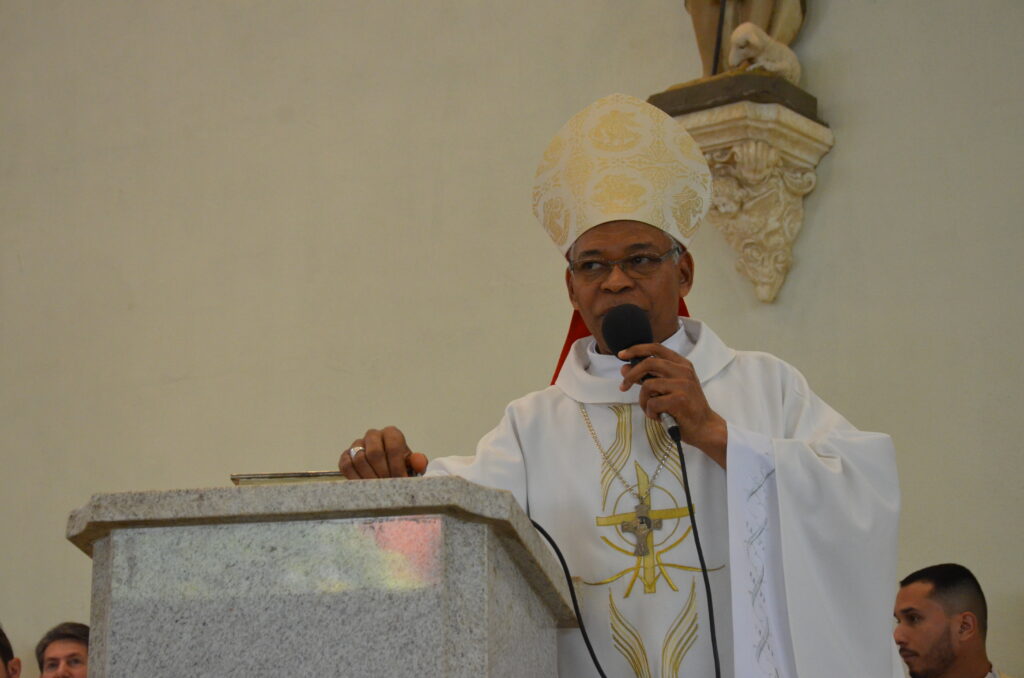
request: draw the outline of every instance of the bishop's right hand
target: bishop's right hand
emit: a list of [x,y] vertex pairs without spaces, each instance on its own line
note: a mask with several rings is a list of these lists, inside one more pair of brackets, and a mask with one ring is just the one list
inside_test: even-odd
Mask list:
[[349,448],[340,455],[338,466],[340,472],[348,479],[369,479],[393,477],[407,477],[411,475],[420,475],[425,471],[428,459],[424,454],[412,452],[407,445],[404,434],[395,426],[389,426],[380,430],[370,429],[360,438],[353,441]]

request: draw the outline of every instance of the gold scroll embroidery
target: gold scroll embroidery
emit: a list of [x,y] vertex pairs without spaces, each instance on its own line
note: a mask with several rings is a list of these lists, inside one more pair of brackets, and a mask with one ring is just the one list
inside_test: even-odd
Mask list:
[[[634,564],[601,581],[582,581],[588,585],[608,585],[630,574],[629,582],[620,597],[628,599],[637,580],[643,582],[644,594],[655,594],[660,578],[674,591],[680,590],[672,578],[671,570],[698,573],[701,568],[666,562],[665,555],[683,543],[691,534],[693,527],[679,522],[674,529],[668,521],[685,519],[690,513],[664,487],[650,483],[650,478],[640,464],[635,462],[636,494],[641,498],[632,511],[622,511],[594,518],[597,526],[614,528],[622,546],[603,535],[600,540],[615,551],[634,559]],[[699,630],[696,579],[691,577],[691,586],[683,608],[668,626],[661,647],[660,678],[677,678],[683,662],[697,642]],[[615,646],[638,678],[649,678],[652,674],[643,636],[615,605],[613,591],[609,588],[610,625]],[[617,418],[616,440],[602,466],[602,509],[607,510],[607,497],[615,475],[607,460],[614,460],[620,471],[631,456],[631,407],[620,405],[612,408]],[[655,458],[682,484],[682,474],[676,448],[659,422],[644,417],[645,433]],[[635,499],[628,491],[620,494],[612,509],[617,512],[622,499],[632,505]],[[671,508],[653,508],[660,503],[664,507],[666,497]],[[723,565],[708,571],[722,570]]]
[[676,479],[681,487],[683,483],[681,469],[676,448],[660,421],[644,417],[645,433],[652,450],[659,463],[663,463],[666,468]]
[[612,110],[601,117],[589,134],[590,141],[599,151],[619,153],[634,149],[640,142],[643,137],[642,133],[637,130],[642,128],[635,118],[636,113],[619,110]]
[[594,205],[604,214],[609,216],[637,211],[641,208],[648,192],[646,188],[631,177],[624,174],[608,174],[599,180],[594,186],[594,190],[591,199]]
[[628,622],[615,605],[611,591],[609,591],[610,620],[613,639],[616,648],[623,656],[633,671],[637,678],[652,678],[646,650],[639,632]]
[[697,638],[698,622],[696,600],[695,577],[691,581],[691,589],[686,603],[667,633],[662,648],[661,671],[662,678],[676,678],[683,660],[695,643]]
[[616,477],[616,472],[621,472],[631,454],[632,423],[631,418],[631,404],[610,406],[616,417],[615,441],[606,451],[606,459],[602,466],[601,480],[602,498],[602,509],[606,508],[608,492]]
[[548,200],[544,206],[544,227],[557,245],[563,243],[568,236],[568,232],[571,216],[565,207],[562,198],[555,197]]
[[[683,661],[696,642],[698,627],[696,584],[695,577],[691,582],[689,594],[683,608],[673,621],[663,641],[661,656],[661,678],[677,678]],[[610,625],[615,646],[638,678],[651,678],[649,659],[641,635],[616,606],[611,591],[609,591]]]

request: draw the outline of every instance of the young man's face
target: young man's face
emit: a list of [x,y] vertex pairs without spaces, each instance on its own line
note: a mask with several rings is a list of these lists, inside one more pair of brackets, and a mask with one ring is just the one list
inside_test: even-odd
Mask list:
[[911,678],[938,678],[944,675],[956,660],[954,637],[956,620],[948,615],[940,603],[930,597],[934,587],[931,583],[916,582],[901,588],[896,599],[894,614],[897,622],[893,635],[901,656],[908,667]]
[[42,669],[40,678],[87,678],[88,650],[86,645],[74,640],[58,640],[50,643],[44,651]]
[[[566,279],[570,300],[597,341],[601,352],[608,352],[601,332],[603,317],[610,309],[623,304],[634,304],[648,313],[655,342],[662,342],[678,330],[678,300],[689,291],[692,282],[693,262],[687,252],[678,258],[666,258],[651,275],[644,277],[632,277],[616,265],[602,280],[588,281],[583,276],[567,272]],[[674,241],[662,231],[644,223],[632,221],[615,221],[596,226],[580,236],[569,251],[570,262],[593,260],[614,261],[628,257],[648,255],[662,256],[675,245]]]

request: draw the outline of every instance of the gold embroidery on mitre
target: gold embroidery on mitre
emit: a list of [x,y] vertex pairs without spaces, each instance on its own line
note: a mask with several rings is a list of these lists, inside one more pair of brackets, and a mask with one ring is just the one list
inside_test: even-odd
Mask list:
[[623,656],[637,678],[651,678],[651,673],[648,658],[641,635],[621,613],[615,605],[611,591],[609,591],[610,624],[614,643],[616,648]]
[[702,197],[690,186],[685,186],[672,197],[672,215],[681,233],[686,237],[690,237],[696,230],[699,223],[699,215],[704,213]]
[[579,199],[584,191],[584,187],[587,183],[595,170],[595,161],[577,149],[570,156],[563,171],[564,176],[570,192],[575,198]]
[[664,640],[662,647],[661,672],[662,678],[677,678],[682,662],[697,640],[698,623],[695,578],[692,578],[690,592],[684,607],[674,621]]
[[693,164],[694,168],[700,167],[704,168],[710,175],[710,171],[707,167],[707,162],[702,149],[695,141],[685,128],[680,125],[675,131],[675,136],[668,142]]
[[595,185],[592,194],[592,201],[604,215],[619,215],[637,211],[642,207],[647,190],[632,178],[621,174],[609,174],[600,179]]
[[565,242],[568,236],[571,219],[562,199],[556,197],[545,201],[542,208],[544,216],[544,226],[552,240],[557,244],[561,244]]
[[590,131],[588,137],[594,147],[601,151],[619,153],[630,150],[637,146],[644,135],[639,131],[640,125],[637,121],[635,113],[627,113],[620,110],[612,110],[602,116]]
[[[679,123],[655,107],[631,96],[615,94],[603,98],[586,107],[567,122],[545,150],[534,180],[534,214],[563,254],[579,236],[591,228],[611,220],[626,219],[647,223],[672,235],[685,245],[695,231],[710,203],[710,173],[700,148]],[[562,200],[565,216],[556,229],[542,208],[548,200],[556,197]],[[563,223],[568,235],[559,241]],[[693,193],[683,192],[683,186],[688,186]]]
[[544,152],[541,162],[536,172],[537,176],[546,173],[555,167],[561,159],[566,144],[562,138],[556,137],[549,145]]

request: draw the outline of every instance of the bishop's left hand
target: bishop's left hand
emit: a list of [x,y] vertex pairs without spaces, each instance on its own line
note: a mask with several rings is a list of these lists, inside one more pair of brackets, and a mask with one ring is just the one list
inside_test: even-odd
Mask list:
[[[727,425],[724,419],[709,406],[692,362],[663,345],[651,343],[635,345],[620,352],[616,357],[627,362],[622,368],[623,381],[619,388],[625,392],[638,383],[641,387],[639,405],[648,417],[658,420],[660,413],[668,413],[678,424],[683,442],[698,448],[724,469],[726,465]],[[627,363],[636,358],[644,358],[636,366]]]

